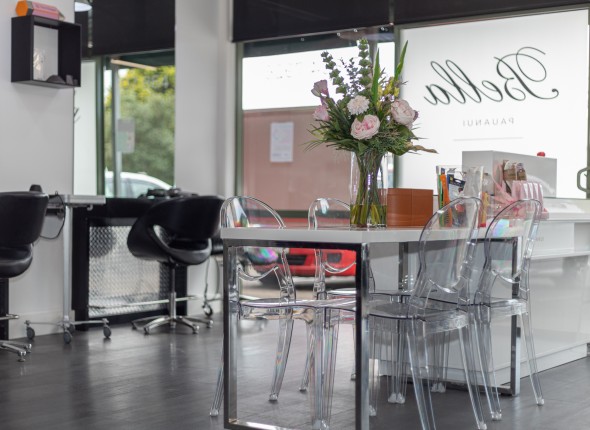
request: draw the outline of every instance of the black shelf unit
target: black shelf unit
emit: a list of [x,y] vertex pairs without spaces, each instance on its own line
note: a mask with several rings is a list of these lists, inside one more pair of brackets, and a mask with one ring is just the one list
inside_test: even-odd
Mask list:
[[[11,81],[20,83],[57,88],[72,88],[79,87],[81,83],[81,28],[79,24],[71,23],[32,15],[12,18],[12,43]],[[58,33],[58,56],[57,60],[58,68],[58,75],[65,81],[67,75],[71,76],[74,84],[50,82],[34,79],[33,66],[33,58],[35,42],[34,37],[34,26],[56,29]]]

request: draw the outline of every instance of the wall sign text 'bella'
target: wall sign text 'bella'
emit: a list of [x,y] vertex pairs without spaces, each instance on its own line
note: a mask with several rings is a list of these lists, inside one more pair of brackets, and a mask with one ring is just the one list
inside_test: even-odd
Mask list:
[[523,47],[516,52],[499,58],[493,57],[497,61],[495,70],[499,78],[496,84],[490,80],[481,80],[477,85],[453,60],[445,60],[444,65],[434,61],[430,63],[433,70],[444,82],[440,83],[433,83],[425,86],[428,94],[423,98],[432,105],[447,105],[454,101],[463,104],[470,101],[480,103],[485,100],[496,102],[501,102],[506,98],[518,101],[524,101],[529,96],[538,99],[547,100],[556,98],[560,94],[557,88],[549,88],[547,81],[547,70],[540,58],[546,53],[533,47]]

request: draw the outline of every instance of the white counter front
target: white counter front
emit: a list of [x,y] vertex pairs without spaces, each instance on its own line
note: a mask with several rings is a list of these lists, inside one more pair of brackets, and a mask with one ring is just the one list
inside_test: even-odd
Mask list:
[[[544,206],[549,213],[548,219],[541,221],[533,254],[530,273],[531,304],[536,354],[540,371],[561,365],[587,356],[590,335],[590,200],[545,198]],[[510,352],[509,348],[510,324],[509,318],[492,323],[493,339],[494,361],[498,383],[503,384],[509,382]],[[450,371],[449,376],[454,379],[461,379],[460,362],[458,357],[451,358],[455,371]],[[526,363],[522,361],[521,376],[529,375]],[[520,357],[526,357],[524,349]]]

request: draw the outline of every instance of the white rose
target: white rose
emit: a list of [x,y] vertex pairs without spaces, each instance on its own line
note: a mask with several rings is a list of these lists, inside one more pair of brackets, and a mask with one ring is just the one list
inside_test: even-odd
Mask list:
[[351,134],[354,138],[359,140],[368,139],[374,136],[379,130],[380,122],[377,116],[373,115],[365,115],[362,121],[355,119],[351,127]]
[[417,116],[417,112],[413,110],[410,106],[408,102],[402,99],[396,99],[391,106],[391,111],[393,119],[400,124],[410,127],[416,118]]

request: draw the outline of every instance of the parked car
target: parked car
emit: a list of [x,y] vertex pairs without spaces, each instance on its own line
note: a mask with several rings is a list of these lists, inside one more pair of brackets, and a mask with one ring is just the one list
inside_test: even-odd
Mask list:
[[[157,178],[143,173],[121,172],[121,189],[118,197],[135,198],[146,194],[149,189],[171,189],[171,185]],[[114,197],[113,172],[108,170],[105,174],[105,197]]]
[[[311,277],[315,276],[316,267],[314,250],[307,248],[290,248],[286,255],[289,266],[292,276]],[[348,250],[341,250],[329,249],[324,251],[328,262],[335,268],[347,269],[338,274],[326,273],[326,276],[354,276],[356,267],[353,263],[355,262],[355,252]],[[271,268],[271,264],[277,260],[278,256],[274,249],[268,248],[248,247],[245,253],[250,262],[257,271],[263,272]]]
[[[290,248],[287,254],[287,259],[292,276],[301,276],[314,277],[316,268],[314,250],[306,248]],[[328,249],[324,251],[328,262],[335,268],[342,269],[352,266],[340,273],[334,274],[327,272],[326,276],[355,276],[355,267],[354,263],[356,258],[355,251]]]

